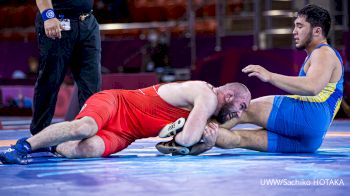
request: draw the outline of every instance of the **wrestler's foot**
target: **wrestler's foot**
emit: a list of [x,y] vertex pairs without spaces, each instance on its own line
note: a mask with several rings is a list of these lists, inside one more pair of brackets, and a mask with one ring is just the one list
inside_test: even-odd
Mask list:
[[169,154],[171,153],[179,155],[185,155],[189,154],[190,150],[189,148],[182,146],[176,143],[175,140],[170,140],[172,141],[165,142],[161,142],[156,145],[156,149],[160,152],[164,154]]
[[0,155],[0,161],[4,164],[26,164],[28,163],[27,156],[31,151],[31,149],[30,144],[25,140],[28,138],[23,138],[19,140],[18,140],[16,144],[15,145],[11,145],[11,147],[4,152],[1,152]]
[[168,124],[160,131],[158,136],[161,138],[165,138],[168,137],[173,136],[182,131],[184,125],[186,120],[184,119],[186,118],[180,118],[175,121],[175,122]]

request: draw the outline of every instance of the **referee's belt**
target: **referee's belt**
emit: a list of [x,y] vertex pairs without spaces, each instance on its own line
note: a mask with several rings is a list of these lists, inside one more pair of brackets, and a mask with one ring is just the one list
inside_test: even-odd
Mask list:
[[90,12],[84,13],[77,13],[65,12],[57,10],[55,10],[56,17],[60,18],[60,14],[61,15],[65,16],[62,18],[66,19],[77,20],[83,21],[88,18],[88,17],[92,15],[92,9]]

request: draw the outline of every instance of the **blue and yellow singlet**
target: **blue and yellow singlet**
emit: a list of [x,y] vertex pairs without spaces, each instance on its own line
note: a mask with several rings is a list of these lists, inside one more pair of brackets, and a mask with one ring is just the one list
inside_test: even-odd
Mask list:
[[[312,96],[289,95],[285,96],[275,96],[273,106],[267,123],[268,137],[268,151],[275,152],[314,152],[320,147],[326,132],[339,109],[342,100],[343,94],[344,69],[343,68],[342,75],[339,81],[335,83],[328,83],[317,96]],[[330,47],[328,44],[320,44],[307,56],[300,70],[299,75],[301,77],[306,76],[304,69],[305,64],[309,59],[313,51],[322,47]],[[343,66],[343,61],[338,51],[331,47],[342,64]]]

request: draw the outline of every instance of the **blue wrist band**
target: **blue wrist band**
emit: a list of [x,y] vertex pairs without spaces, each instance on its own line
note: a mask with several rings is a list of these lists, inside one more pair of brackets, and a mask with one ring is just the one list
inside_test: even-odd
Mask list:
[[45,21],[49,19],[56,18],[55,14],[53,9],[49,8],[49,9],[44,10],[41,14],[43,21]]

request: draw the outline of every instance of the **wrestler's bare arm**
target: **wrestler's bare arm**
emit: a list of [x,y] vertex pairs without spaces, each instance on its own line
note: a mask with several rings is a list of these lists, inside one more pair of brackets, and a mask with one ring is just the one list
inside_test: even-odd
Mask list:
[[219,148],[228,149],[236,148],[239,147],[240,142],[241,138],[238,132],[230,131],[230,128],[226,128],[226,126],[231,126],[229,125],[224,125],[227,123],[219,125],[218,125],[216,121],[217,120],[212,119],[208,122],[208,126],[210,124],[216,123],[216,126],[210,128],[210,133],[206,132],[208,129],[205,130],[203,134],[203,138],[207,138],[206,140],[214,141],[214,144],[206,142],[201,142],[193,146],[190,152],[190,155],[198,155],[205,152],[209,150],[213,147],[215,146]]
[[188,117],[185,125],[183,131],[176,135],[175,140],[178,144],[185,146],[191,146],[196,143],[201,139],[202,135],[208,120],[214,113],[217,107],[218,101],[216,96],[206,83],[203,83],[199,85],[195,85],[190,88],[186,88],[185,94],[189,94],[192,98],[193,108],[190,113]]
[[199,81],[190,81],[188,82],[168,84],[160,87],[158,92],[161,97],[162,98],[169,103],[177,107],[183,108],[191,111],[186,121],[183,131],[176,135],[175,140],[177,143],[183,146],[191,146],[197,143],[201,138],[208,119],[213,115],[217,107],[218,101],[216,95],[208,85],[207,83]]
[[277,87],[287,92],[292,94],[312,96],[316,95],[325,87],[327,83],[331,82],[332,75],[337,68],[337,75],[339,75],[338,80],[341,74],[339,61],[336,57],[333,51],[325,47],[315,50],[308,61],[310,64],[305,77],[291,76],[287,76],[271,72],[267,70],[259,65],[249,65],[242,70],[244,72],[250,74],[247,76],[254,76],[265,82],[268,82]]
[[218,124],[216,123],[208,123],[203,133],[202,140],[203,141],[193,145],[189,154],[192,155],[198,155],[207,151],[214,147],[218,136],[219,128]]

